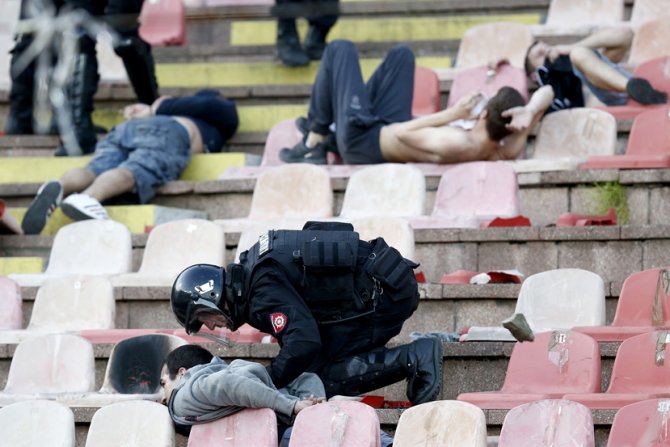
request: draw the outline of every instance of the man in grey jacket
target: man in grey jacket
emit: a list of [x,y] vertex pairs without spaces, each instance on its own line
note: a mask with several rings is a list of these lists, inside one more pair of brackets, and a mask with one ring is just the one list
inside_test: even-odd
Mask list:
[[245,408],[271,408],[276,412],[279,421],[284,424],[289,424],[293,416],[303,409],[325,400],[325,392],[322,382],[315,373],[303,373],[287,386],[278,390],[273,384],[265,367],[260,364],[239,359],[227,363],[198,345],[186,345],[173,350],[168,356],[162,371],[160,383],[164,394],[163,403],[167,405],[171,417],[176,424],[188,426],[212,421],[235,413]]

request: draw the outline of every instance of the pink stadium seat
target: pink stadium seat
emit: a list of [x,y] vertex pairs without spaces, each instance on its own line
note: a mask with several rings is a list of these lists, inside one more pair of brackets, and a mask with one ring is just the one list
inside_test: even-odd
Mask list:
[[21,289],[17,283],[9,278],[5,277],[0,277],[0,330],[14,330],[21,329],[23,324],[23,314]]
[[667,7],[667,2],[664,0],[635,0],[632,8],[630,21],[633,26],[638,26],[648,21],[660,18],[666,18],[670,17],[670,11]]
[[666,291],[670,281],[670,272],[665,268],[654,268],[635,273],[626,278],[620,294],[614,319],[610,326],[599,326],[575,328],[574,330],[587,334],[599,341],[622,341],[630,337],[661,328],[670,328],[670,301]]
[[520,215],[519,196],[519,191],[516,174],[513,168],[507,164],[492,162],[470,162],[456,165],[444,172],[439,183],[435,199],[435,203],[431,216],[421,216],[409,219],[414,228],[477,228],[482,223],[488,222],[497,217],[514,217]]
[[564,34],[569,34],[565,32],[577,26],[601,25],[607,23],[611,24],[622,21],[624,14],[624,0],[590,0],[586,2],[582,0],[551,0],[547,14],[546,25],[553,28],[559,28],[564,30]]
[[503,386],[500,391],[467,393],[459,394],[458,400],[469,402],[485,409],[509,409],[522,404],[541,399],[559,398],[567,393],[593,393],[601,391],[601,361],[598,343],[592,338],[580,333],[569,331],[554,331],[536,334],[533,342],[516,343],[512,352]]
[[670,14],[668,10],[666,2],[664,7],[665,11],[664,17],[658,16],[639,25],[635,31],[635,35],[632,42],[628,61],[629,65],[636,66],[650,60],[669,55],[670,53],[667,42],[670,41]]
[[[634,72],[634,76],[647,79],[655,89],[668,93],[670,96],[670,56],[665,56],[644,62],[637,67]],[[628,103],[622,106],[616,106],[602,107],[601,109],[610,113],[618,120],[625,120],[634,118],[641,113],[662,106],[646,105],[642,105],[629,98]]]
[[183,0],[148,0],[143,3],[142,10],[140,16],[140,24],[139,35],[153,47],[158,47],[174,45],[183,45],[185,41],[186,28],[185,9]]
[[495,22],[472,26],[466,31],[461,39],[456,60],[456,68],[459,69],[475,67],[485,65],[492,61],[506,58],[515,67],[524,68],[525,53],[533,40],[530,28],[524,24],[509,22]]
[[[200,331],[199,333],[211,334],[217,336],[224,337],[232,342],[239,343],[255,343],[272,342],[276,342],[276,339],[268,334],[262,332],[247,324],[245,324],[233,332],[226,328],[223,328],[211,331],[204,327]],[[210,341],[204,337],[198,336],[198,334],[190,335],[186,334],[185,329],[179,329],[172,332],[175,335],[191,343],[205,343]]]
[[501,64],[493,72],[486,66],[482,66],[465,69],[457,72],[455,76],[450,90],[447,107],[452,107],[460,99],[475,91],[480,90],[489,98],[493,97],[502,86],[509,86],[514,88],[520,92],[526,102],[528,99],[528,93],[527,78],[523,69],[507,64]]
[[617,409],[629,404],[643,400],[655,398],[665,398],[670,397],[670,368],[667,363],[670,359],[670,349],[667,348],[668,332],[663,330],[650,332],[629,338],[623,341],[618,350],[614,363],[609,387],[605,393],[592,392],[585,394],[568,393],[563,396],[564,399],[573,400],[581,403],[592,409]]
[[172,329],[108,329],[106,330],[83,330],[78,332],[78,335],[86,339],[93,344],[115,344],[120,342],[129,338],[153,334],[171,334],[176,330]]
[[290,118],[275,124],[271,129],[266,140],[260,166],[274,166],[284,164],[279,158],[279,151],[285,147],[292,147],[301,141],[302,135],[295,125],[295,118]]
[[296,418],[291,436],[290,447],[308,447],[338,445],[343,446],[376,447],[380,446],[380,428],[378,416],[373,408],[360,402],[344,400],[331,400],[331,401],[307,408],[300,412]]
[[615,208],[610,208],[606,214],[602,216],[596,215],[583,215],[572,213],[564,213],[559,216],[556,225],[557,227],[578,226],[612,225],[617,225],[617,217]]
[[595,447],[594,427],[591,412],[588,408],[576,402],[558,399],[547,399],[528,403],[512,408],[505,417],[499,437],[498,447],[551,447],[568,446]]
[[439,111],[441,107],[440,98],[440,83],[437,75],[432,69],[416,65],[415,70],[414,88],[412,108],[412,114],[416,117],[431,114]]
[[580,166],[581,169],[638,169],[661,168],[670,168],[670,106],[663,106],[654,108],[638,115],[635,119],[629,136],[626,154],[621,156],[599,156],[589,157],[587,161]]
[[668,428],[670,413],[670,400],[662,399],[650,399],[627,405],[621,408],[615,415],[608,438],[608,447],[634,446],[639,447],[661,447],[670,445],[670,432]]
[[270,408],[254,409],[248,408],[229,416],[204,424],[193,425],[188,440],[188,447],[245,447],[249,446],[260,447],[276,447],[278,443],[277,423],[275,414]]

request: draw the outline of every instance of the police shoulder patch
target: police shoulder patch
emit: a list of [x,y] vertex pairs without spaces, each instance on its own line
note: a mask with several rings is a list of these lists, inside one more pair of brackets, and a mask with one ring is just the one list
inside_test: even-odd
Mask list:
[[280,333],[286,326],[287,322],[287,317],[282,313],[278,312],[270,314],[271,324],[275,333],[276,334]]

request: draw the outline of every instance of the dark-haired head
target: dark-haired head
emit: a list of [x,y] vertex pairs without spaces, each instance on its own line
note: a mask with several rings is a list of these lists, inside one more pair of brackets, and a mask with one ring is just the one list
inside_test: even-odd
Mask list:
[[165,363],[169,377],[173,380],[175,379],[180,369],[183,368],[187,370],[195,366],[211,362],[213,355],[206,349],[197,345],[184,345],[173,350],[166,358]]
[[490,99],[486,107],[486,128],[489,138],[494,141],[500,141],[512,132],[505,126],[511,122],[511,117],[503,117],[502,113],[507,110],[515,107],[524,106],[525,102],[521,94],[516,89],[509,87],[502,87],[495,96]]

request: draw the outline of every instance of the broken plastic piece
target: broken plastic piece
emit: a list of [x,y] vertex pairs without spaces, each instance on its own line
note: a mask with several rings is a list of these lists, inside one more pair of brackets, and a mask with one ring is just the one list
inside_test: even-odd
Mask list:
[[571,213],[564,213],[559,216],[556,225],[557,227],[576,226],[585,226],[608,225],[617,225],[617,217],[615,208],[610,208],[606,214],[602,216],[594,215],[583,215]]
[[502,227],[527,227],[531,226],[531,222],[529,218],[521,215],[509,218],[497,217],[486,223],[481,223],[481,228]]
[[520,342],[527,341],[533,341],[535,338],[533,332],[528,323],[525,317],[522,313],[516,313],[511,317],[503,321],[502,324],[503,327],[510,331],[514,338]]

